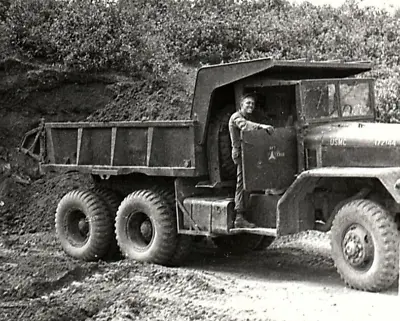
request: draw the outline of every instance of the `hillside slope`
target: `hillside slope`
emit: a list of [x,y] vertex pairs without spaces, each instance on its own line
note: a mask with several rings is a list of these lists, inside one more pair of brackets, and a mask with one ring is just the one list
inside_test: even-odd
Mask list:
[[90,177],[75,175],[62,175],[50,174],[43,178],[39,172],[37,162],[21,153],[18,148],[25,132],[37,126],[42,117],[48,122],[53,121],[106,121],[162,119],[185,119],[189,117],[195,74],[195,68],[181,68],[180,81],[156,83],[144,81],[114,73],[98,73],[90,74],[64,71],[45,64],[28,62],[13,58],[9,58],[0,62],[0,227],[3,233],[22,233],[53,229],[53,216],[58,200],[66,193],[75,188],[83,188],[90,185]]

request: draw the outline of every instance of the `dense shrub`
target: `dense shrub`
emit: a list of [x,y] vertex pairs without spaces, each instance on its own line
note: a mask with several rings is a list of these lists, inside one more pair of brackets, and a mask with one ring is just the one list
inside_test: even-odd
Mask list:
[[118,2],[102,0],[14,0],[9,8],[7,21],[12,42],[16,48],[33,57],[40,57],[83,70],[97,70],[115,68],[122,70],[161,68],[167,61],[176,58],[183,62],[196,63],[212,63],[265,56],[287,59],[305,58],[314,59],[372,60],[376,64],[395,65],[399,64],[400,34],[400,20],[384,11],[371,8],[360,9],[354,0],[337,9],[328,6],[318,7],[306,2],[299,5],[291,5],[282,0],[237,1],[233,0],[199,0],[195,1],[155,0],[122,0]]
[[387,68],[382,67],[379,69],[377,69],[372,72],[372,76],[376,78],[376,82],[375,91],[376,101],[378,108],[378,117],[381,121],[388,122],[400,121],[400,99],[399,101],[400,93],[400,67]]
[[6,17],[6,14],[9,8],[10,4],[10,0],[0,0],[0,22],[4,21]]
[[55,20],[59,17],[63,6],[63,2],[59,2],[52,0],[13,0],[9,8],[7,14],[7,23],[10,42],[14,47],[28,57],[47,58],[52,59],[56,49],[53,45],[49,36],[51,27]]
[[165,54],[164,43],[156,34],[150,34],[142,22],[143,18],[139,11],[131,12],[124,10],[114,1],[94,0],[72,0],[68,1],[46,0],[17,0],[11,4],[8,11],[7,24],[11,43],[21,54],[33,58],[40,58],[53,63],[59,63],[70,69],[82,71],[98,71],[111,69],[132,72],[158,73],[167,60],[172,61],[172,55],[160,55]]
[[68,68],[83,71],[99,71],[112,69],[136,74],[144,77],[169,79],[178,62],[198,65],[269,56],[279,59],[292,59],[305,58],[315,60],[337,59],[344,60],[368,60],[373,62],[375,74],[381,70],[392,70],[381,73],[377,89],[378,108],[383,111],[396,104],[399,91],[398,72],[393,70],[400,64],[400,21],[397,14],[391,15],[385,11],[372,8],[360,8],[356,0],[350,0],[337,9],[327,6],[318,7],[306,2],[295,6],[283,0],[179,0],[118,0],[19,0],[11,1],[1,0],[0,17],[4,17],[9,41],[20,54],[30,57],[43,59],[50,63],[58,63]]
[[52,47],[56,49],[54,58],[58,61],[63,61],[66,66],[73,69],[84,70],[89,70],[118,69],[123,68],[127,61],[128,57],[127,53],[123,49],[123,27],[124,25],[123,16],[115,5],[101,1],[74,0],[64,5],[60,5],[62,10],[50,27],[48,37]]

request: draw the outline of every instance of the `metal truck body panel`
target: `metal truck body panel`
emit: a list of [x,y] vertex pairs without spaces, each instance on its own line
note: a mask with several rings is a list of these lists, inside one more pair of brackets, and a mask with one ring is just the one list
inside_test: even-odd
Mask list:
[[300,231],[314,229],[315,218],[314,214],[310,211],[310,203],[307,199],[307,194],[311,194],[321,178],[374,178],[378,179],[393,198],[395,202],[400,203],[400,167],[375,168],[367,167],[322,167],[302,172],[293,183],[286,191],[279,200],[277,207],[277,219],[278,235],[284,235],[296,233]]
[[141,173],[158,176],[193,176],[200,175],[204,169],[201,165],[200,157],[196,154],[195,143],[195,123],[191,121],[169,121],[167,122],[126,122],[92,123],[79,122],[73,123],[47,123],[44,127],[46,151],[42,166],[44,170],[60,169],[65,170],[77,170],[98,175],[119,175],[133,173]]
[[307,157],[307,168],[332,166],[343,167],[387,167],[400,166],[400,129],[398,124],[369,123],[359,122],[342,122],[321,125],[310,128],[305,139],[305,146]]
[[297,134],[295,127],[289,127],[285,128],[277,128],[272,136],[264,131],[242,132],[242,145],[243,173],[244,189],[248,191],[263,191],[271,188],[280,189],[286,189],[293,181],[297,172]]
[[208,235],[215,234],[229,234],[229,230],[233,227],[234,207],[234,201],[232,198],[210,197],[188,197],[182,202],[187,212],[187,216],[184,216],[183,221],[183,230],[191,230],[192,222],[196,222],[197,228],[201,231],[206,231]]

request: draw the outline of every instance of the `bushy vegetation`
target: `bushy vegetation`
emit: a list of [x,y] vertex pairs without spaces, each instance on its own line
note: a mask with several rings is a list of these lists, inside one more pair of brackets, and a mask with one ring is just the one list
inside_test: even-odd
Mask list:
[[0,20],[7,33],[7,42],[17,53],[26,57],[38,59],[73,70],[91,72],[114,70],[132,74],[144,78],[148,77],[168,79],[176,74],[178,64],[198,65],[269,56],[279,59],[295,59],[304,58],[312,60],[338,59],[347,61],[367,60],[375,64],[372,76],[377,77],[377,100],[380,111],[400,108],[398,101],[400,90],[399,70],[400,58],[400,21],[398,14],[392,15],[385,11],[372,8],[360,8],[355,0],[351,0],[339,8],[333,8],[329,6],[318,7],[306,2],[299,5],[293,5],[283,0],[192,0],[121,0],[117,1],[99,0],[0,0]]

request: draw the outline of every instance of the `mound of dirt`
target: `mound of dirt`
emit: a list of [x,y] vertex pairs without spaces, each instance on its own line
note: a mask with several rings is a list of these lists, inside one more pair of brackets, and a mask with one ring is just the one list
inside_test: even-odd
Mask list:
[[155,81],[151,83],[141,80],[131,82],[114,84],[112,88],[116,94],[115,99],[102,109],[96,111],[86,119],[89,121],[134,121],[163,120],[188,119],[190,114],[189,102],[189,98],[183,90],[173,92],[166,82]]
[[106,90],[112,79],[99,78],[69,73],[47,66],[9,58],[0,62],[0,210],[0,227],[3,234],[25,233],[30,231],[45,230],[52,228],[55,208],[59,197],[76,185],[74,177],[49,175],[44,177],[40,174],[38,162],[20,152],[18,148],[25,132],[37,126],[41,117],[48,121],[61,121],[82,120],[95,110],[107,104],[111,99]]
[[36,127],[43,117],[46,122],[61,121],[108,121],[189,119],[192,93],[194,88],[196,69],[178,65],[171,72],[171,78],[162,80],[156,79],[145,80],[118,74],[83,74],[65,71],[57,67],[24,61],[14,58],[8,58],[0,61],[0,227],[5,234],[52,230],[55,209],[59,200],[64,194],[73,189],[90,185],[89,177],[82,177],[76,174],[62,175],[41,175],[36,161],[19,152],[18,148],[24,134],[29,130]]
[[46,231],[54,229],[54,216],[58,202],[69,191],[79,188],[87,188],[91,187],[91,177],[88,175],[80,175],[77,173],[68,173],[66,174],[52,174],[34,181],[18,181],[15,176],[7,178],[0,184],[0,201],[2,205],[0,208],[0,227],[3,234],[17,234],[31,233],[41,231]]
[[114,75],[90,75],[67,72],[51,66],[29,63],[16,59],[9,58],[0,62],[0,134],[1,140],[0,145],[9,149],[17,147],[24,133],[38,124],[39,120],[43,118],[47,121],[74,121],[83,120],[93,112],[106,106],[112,99],[112,93],[108,90],[108,86],[121,80],[121,77]]
[[89,121],[136,121],[159,120],[180,120],[189,119],[190,115],[192,97],[195,83],[195,75],[196,69],[188,67],[179,66],[175,69],[175,73],[169,80],[154,79],[138,80],[126,82],[119,82],[112,85],[110,89],[114,94],[114,99],[106,106],[96,111],[86,119]]
[[219,320],[224,315],[216,309],[207,309],[198,304],[198,300],[205,299],[215,302],[219,296],[225,293],[224,287],[216,283],[214,278],[204,273],[137,262],[127,260],[107,263],[101,262],[92,263],[77,261],[58,251],[59,246],[53,235],[45,232],[20,236],[0,237],[0,268],[2,272],[0,278],[0,317],[23,320],[109,320],[121,317],[125,320],[175,320],[179,314],[181,320]]

